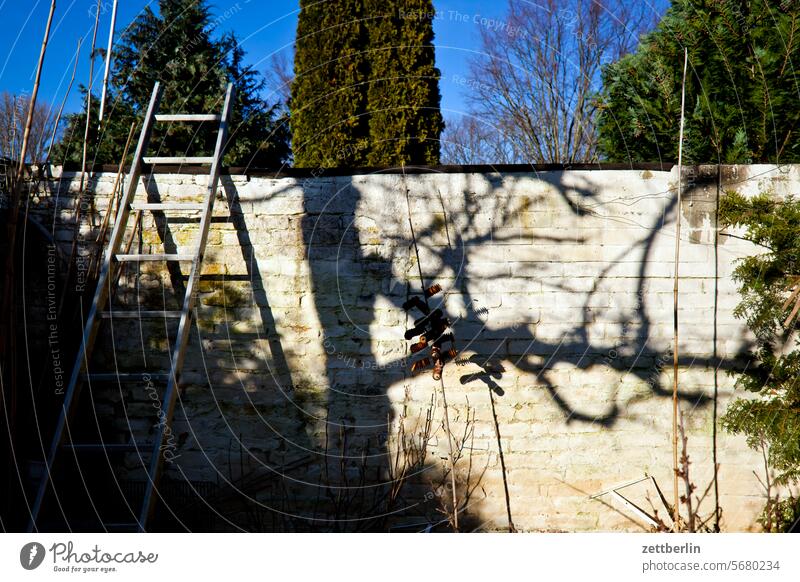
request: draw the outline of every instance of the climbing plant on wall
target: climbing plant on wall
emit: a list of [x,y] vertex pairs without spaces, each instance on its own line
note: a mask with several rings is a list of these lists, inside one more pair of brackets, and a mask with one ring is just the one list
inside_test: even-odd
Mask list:
[[[745,320],[756,339],[752,363],[739,375],[737,387],[752,393],[754,397],[736,399],[728,407],[722,420],[723,427],[732,433],[744,435],[752,448],[763,451],[770,469],[775,472],[774,484],[779,486],[797,482],[800,478],[800,341],[796,335],[798,299],[800,295],[800,200],[792,197],[779,200],[766,192],[749,199],[737,193],[728,193],[720,201],[720,222],[727,227],[743,227],[746,238],[756,244],[761,252],[740,260],[734,272],[734,278],[740,286],[741,301],[735,310],[735,315]],[[782,530],[790,525],[798,507],[797,499],[769,499],[762,520],[767,529]]]

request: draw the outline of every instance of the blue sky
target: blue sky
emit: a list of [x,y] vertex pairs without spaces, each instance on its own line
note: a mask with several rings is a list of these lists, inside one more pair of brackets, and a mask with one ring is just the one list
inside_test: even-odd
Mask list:
[[[469,72],[469,57],[479,51],[479,30],[494,20],[502,20],[506,11],[506,0],[443,0],[434,2],[438,15],[434,22],[437,64],[441,72],[442,109],[446,118],[466,109],[464,96],[466,89],[463,80]],[[263,73],[268,67],[272,56],[283,53],[290,60],[299,9],[298,0],[211,0],[214,17],[221,19],[220,30],[235,30],[247,54],[248,61]],[[88,57],[97,0],[58,0],[38,98],[58,107],[68,85],[78,37],[84,37],[75,84],[65,110],[75,111],[81,108],[77,84],[87,82],[89,71]],[[0,90],[21,93],[31,90],[43,32],[51,0],[0,0],[0,20],[6,33],[0,36]],[[116,30],[118,37],[145,6],[157,7],[157,0],[120,0]],[[101,25],[98,34],[98,46],[106,47],[112,0],[102,0]],[[95,68],[95,87],[99,88],[102,77],[102,64],[98,58]],[[664,0],[654,0],[660,5]]]

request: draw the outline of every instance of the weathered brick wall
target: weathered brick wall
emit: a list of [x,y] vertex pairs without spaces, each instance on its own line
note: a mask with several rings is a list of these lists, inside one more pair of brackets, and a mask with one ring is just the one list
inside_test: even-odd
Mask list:
[[[429,408],[433,417],[429,450],[394,505],[377,504],[370,512],[396,511],[397,521],[419,522],[418,514],[435,515],[448,449],[442,422],[442,390],[428,372],[412,377],[405,329],[412,324],[401,303],[420,288],[419,265],[426,284],[438,282],[445,292],[433,298],[452,321],[460,358],[445,368],[444,380],[453,434],[468,437],[457,465],[459,498],[472,489],[463,519],[482,530],[507,527],[503,463],[514,525],[523,530],[636,530],[640,528],[610,496],[590,500],[591,495],[648,473],[671,500],[672,289],[677,171],[572,171],[496,174],[379,174],[307,178],[226,177],[217,203],[198,298],[197,317],[183,375],[184,392],[178,406],[168,476],[177,480],[232,482],[267,513],[320,519],[320,512],[337,511],[330,491],[371,489],[396,471],[397,426],[402,417],[407,437],[419,434]],[[786,194],[800,183],[797,167],[742,166],[689,169],[683,209],[680,299],[680,406],[684,412],[693,477],[701,493],[713,475],[714,416],[723,412],[734,382],[727,372],[740,366],[749,341],[742,323],[731,314],[739,299],[730,276],[735,259],[755,251],[745,241],[716,234],[715,207],[721,189]],[[761,458],[737,439],[720,432],[716,443],[723,528],[749,530],[764,500],[756,476]],[[102,360],[123,370],[157,370],[168,362],[163,322],[117,321],[101,335]],[[153,425],[153,407],[146,385],[109,390],[98,409],[121,436],[131,427],[146,433]],[[119,304],[174,308],[182,274],[149,266],[138,275],[126,274]],[[148,215],[136,252],[189,250],[196,222],[164,222]],[[57,172],[49,193],[36,199],[40,221],[71,217],[76,176]],[[155,174],[149,191],[164,200],[200,200],[206,176]],[[648,498],[665,514],[650,483],[644,482],[625,490],[627,496],[649,510]],[[101,173],[93,182],[96,206],[102,216],[114,175]],[[418,266],[409,228],[409,210],[419,249]],[[124,465],[134,479],[140,460],[127,458]],[[713,510],[714,488],[702,506],[704,514]],[[70,232],[57,228],[59,240],[66,245]]]

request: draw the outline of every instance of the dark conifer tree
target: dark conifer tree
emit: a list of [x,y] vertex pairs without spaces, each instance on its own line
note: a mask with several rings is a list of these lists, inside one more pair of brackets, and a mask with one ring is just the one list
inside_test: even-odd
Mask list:
[[[243,64],[244,54],[233,33],[214,38],[214,24],[207,0],[160,0],[158,14],[146,7],[122,36],[115,47],[113,72],[109,92],[108,119],[96,140],[95,163],[118,163],[132,118],[142,118],[156,81],[160,81],[164,89],[160,111],[196,113],[221,111],[226,83],[233,82],[236,89],[231,136],[224,164],[276,167],[289,158],[288,134],[284,120],[276,120],[276,108],[263,102],[259,95],[263,87],[263,78]],[[216,124],[177,124],[157,127],[150,147],[161,155],[202,155],[212,152],[216,133]],[[54,160],[76,160],[80,157],[85,115],[80,113],[68,117],[66,130]]]
[[716,163],[791,162],[800,160],[800,140],[796,129],[800,118],[797,69],[792,63],[800,61],[800,43],[790,42],[800,30],[800,3],[768,0],[675,0],[656,29],[642,39],[639,48],[604,69],[599,126],[600,147],[606,159],[615,162],[676,160],[684,46],[688,48],[689,64],[686,92],[686,134],[684,160],[694,163]]
[[367,98],[369,117],[370,141],[369,164],[375,166],[396,166],[406,164],[434,165],[439,163],[440,144],[439,139],[444,126],[440,110],[439,71],[435,66],[433,21],[434,9],[432,0],[366,0],[369,28],[369,55],[370,71]]
[[369,132],[366,115],[366,81],[368,73],[365,51],[367,37],[363,9],[363,0],[338,0],[331,2],[316,0],[301,0],[295,51],[295,75],[290,106],[294,164],[299,167],[366,166],[366,145]]
[[292,90],[291,114],[292,138],[295,164],[302,167],[371,166],[396,166],[404,164],[439,164],[439,137],[444,126],[440,111],[439,72],[435,66],[432,19],[434,10],[431,0],[344,0],[333,2],[302,0],[299,18],[295,57],[295,80]]

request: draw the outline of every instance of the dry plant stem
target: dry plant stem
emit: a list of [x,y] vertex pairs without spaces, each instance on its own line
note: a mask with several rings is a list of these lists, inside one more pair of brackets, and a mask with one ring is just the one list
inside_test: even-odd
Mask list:
[[[49,164],[57,133],[60,122],[66,102],[74,82],[82,42],[82,38],[78,37],[77,46],[71,77],[66,91],[53,124],[53,130],[51,135],[47,153],[42,163],[42,167],[47,167]],[[38,192],[43,171],[38,173],[38,176],[31,189],[32,192]],[[28,222],[29,210],[29,205],[26,204],[24,222]]]
[[[7,227],[7,250],[5,260],[5,275],[0,314],[0,388],[0,409],[4,409],[4,415],[7,420],[6,427],[10,434],[14,434],[16,421],[16,386],[17,374],[15,341],[16,335],[14,312],[15,270],[15,248],[21,193],[25,167],[25,162],[44,60],[57,1],[52,0],[46,25],[25,125],[18,163],[11,186],[11,209]],[[14,456],[13,445],[8,453],[3,453],[3,462],[6,475],[10,478],[12,473],[11,466]],[[9,491],[4,481],[0,487],[0,491]],[[8,388],[4,387],[3,375],[8,378]]]
[[[49,34],[56,5],[56,0],[52,0],[40,53],[34,85],[27,114],[26,122],[24,130],[21,150],[15,180],[14,202],[19,199],[19,186],[24,175],[25,163],[33,118],[39,87],[44,59],[49,38]],[[17,209],[19,205],[15,204],[13,208]]]
[[67,99],[71,91],[74,81],[79,58],[82,41],[82,37],[78,37],[77,46],[71,78],[61,104],[53,126],[53,130],[50,141],[47,154],[45,160],[49,162],[56,137],[58,128]]
[[[97,4],[92,43],[89,56],[90,58],[90,64],[87,93],[86,108],[86,116],[85,131],[83,143],[82,160],[81,172],[79,188],[79,193],[83,194],[88,151],[88,142],[90,126],[92,94],[91,93],[93,82],[94,62],[95,56],[96,42],[101,4],[102,0],[98,0]],[[78,216],[80,212],[80,205],[78,208]]]
[[420,280],[420,286],[423,291],[423,299],[429,308],[429,300],[427,295],[424,291],[426,287],[425,286],[420,260],[413,223],[411,219],[410,204],[409,191],[406,186],[406,196],[408,212],[408,220],[413,242]]
[[765,480],[761,482],[761,480],[755,471],[752,471],[761,484],[764,489],[767,500],[766,505],[766,528],[767,532],[773,532],[773,510],[778,500],[777,496],[773,504],[772,491],[772,485],[769,468],[767,449],[763,437],[760,443],[764,467]]
[[449,458],[450,466],[453,508],[453,523],[456,533],[459,529],[458,520],[458,509],[456,485],[455,467],[455,463],[453,451],[453,442],[449,419],[448,406],[446,398],[446,391],[443,378],[443,375],[440,379],[443,403],[443,409],[445,428],[447,434],[449,450]]
[[714,278],[717,282],[714,287],[714,310],[713,319],[714,323],[713,344],[714,375],[712,440],[712,459],[714,467],[714,472],[712,481],[714,493],[714,522],[713,532],[720,533],[720,519],[721,509],[720,505],[719,482],[718,441],[718,434],[719,424],[718,419],[719,397],[719,375],[721,364],[718,351],[718,328],[717,324],[719,311],[719,289],[720,271],[719,248],[720,244],[719,211],[722,178],[721,167],[717,164],[717,181],[715,201],[714,226]]
[[689,467],[690,463],[688,453],[688,438],[685,433],[683,413],[680,413],[680,432],[682,451],[680,462],[681,462],[681,476],[684,482],[685,494],[684,502],[686,506],[687,522],[689,533],[695,533],[695,510],[693,506],[692,497],[694,486],[691,482]]
[[800,282],[798,277],[792,277],[792,282],[789,287],[791,291],[790,295],[787,299],[782,306],[781,310],[785,311],[793,301],[798,299],[798,295],[800,295]]
[[[371,452],[369,438],[364,444],[348,445],[347,427],[340,428],[333,452],[331,448],[328,423],[324,425],[324,455],[326,460],[323,464],[318,483],[318,491],[311,517],[312,524],[322,515],[330,515],[333,519],[322,521],[334,531],[369,531],[384,530],[389,516],[396,515],[395,507],[409,481],[423,472],[432,436],[435,393],[428,409],[417,417],[414,428],[410,430],[408,413],[405,407],[397,420],[396,434],[392,432],[392,421],[389,415],[386,420],[387,435],[392,435],[386,443],[387,458],[386,475],[381,474],[381,467],[375,466],[374,478],[370,473],[370,459],[375,457]],[[349,463],[356,457],[347,453],[354,450],[359,450],[358,463]],[[323,493],[327,503],[322,500]]]
[[[685,495],[680,499],[686,508],[686,522],[681,522],[680,527],[685,526],[689,533],[708,532],[707,524],[713,519],[719,519],[719,510],[716,505],[713,512],[704,517],[700,514],[700,508],[714,486],[716,481],[715,476],[710,480],[702,495],[692,497],[697,487],[691,478],[690,469],[691,464],[688,449],[688,437],[686,433],[683,413],[681,412],[679,419],[679,428],[681,443],[680,476],[684,483]],[[718,473],[719,466],[715,465],[714,470],[714,476]],[[713,531],[719,531],[717,526]]]
[[673,519],[675,528],[679,528],[680,518],[679,502],[678,453],[678,373],[679,354],[678,345],[678,305],[681,215],[682,181],[682,151],[684,127],[685,97],[685,89],[688,60],[688,49],[684,49],[684,57],[683,76],[681,100],[681,114],[679,136],[678,161],[678,187],[676,207],[676,225],[674,271],[673,306],[674,339],[673,356],[673,394],[672,398],[673,412],[672,425],[673,431],[674,512]]
[[783,328],[789,328],[792,321],[797,315],[800,310],[800,300],[799,298],[794,307],[786,319],[783,323]]

